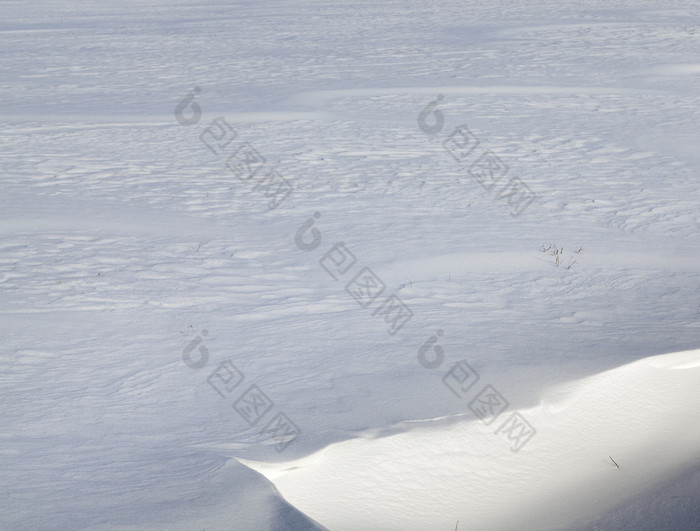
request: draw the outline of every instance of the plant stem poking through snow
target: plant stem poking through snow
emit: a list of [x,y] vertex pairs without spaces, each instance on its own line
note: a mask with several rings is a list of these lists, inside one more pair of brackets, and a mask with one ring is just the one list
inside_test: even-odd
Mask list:
[[609,455],[610,459],[615,466],[619,469],[620,467],[611,456],[610,457]]
[[[547,246],[542,246],[539,251],[547,253],[555,259],[554,266],[558,267],[563,264],[563,254],[564,250],[563,247],[560,248],[556,246],[556,244],[551,243]],[[567,264],[566,268],[568,270],[575,264],[577,259],[576,256],[569,258],[568,266]],[[573,253],[574,255],[579,255],[583,249],[579,246],[578,250]]]

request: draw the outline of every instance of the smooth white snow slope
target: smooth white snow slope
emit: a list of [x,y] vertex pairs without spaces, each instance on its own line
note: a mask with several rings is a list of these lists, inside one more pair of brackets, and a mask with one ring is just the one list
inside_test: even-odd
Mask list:
[[222,529],[446,529],[635,529],[697,529],[700,485],[698,350],[700,346],[700,1],[592,0],[359,0],[351,2],[308,0],[0,1],[0,510],[0,529]]
[[[608,513],[623,502],[640,497],[663,483],[697,470],[700,457],[700,437],[695,406],[700,375],[700,350],[652,357],[543,392],[539,405],[519,411],[538,427],[537,439],[517,453],[503,455],[509,439],[518,438],[519,429],[500,437],[481,427],[477,420],[454,417],[423,420],[395,435],[353,439],[335,444],[302,459],[272,464],[242,461],[270,479],[289,502],[331,529],[448,529],[459,520],[464,528],[495,529],[563,529]],[[692,529],[699,525],[697,491],[685,493],[675,504],[675,512],[666,516],[665,528]],[[654,503],[673,501],[663,490],[657,491]],[[625,519],[618,517],[615,525],[624,525]]]

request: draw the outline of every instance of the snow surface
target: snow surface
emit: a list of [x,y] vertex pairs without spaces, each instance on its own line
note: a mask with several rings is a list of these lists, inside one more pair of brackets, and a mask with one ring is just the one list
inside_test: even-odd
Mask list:
[[[670,529],[700,529],[700,249],[696,240],[700,223],[700,1],[447,1],[120,1],[101,3],[70,1],[0,2],[0,156],[3,184],[0,208],[0,529],[34,529]],[[361,288],[356,282],[376,282],[384,290]]]

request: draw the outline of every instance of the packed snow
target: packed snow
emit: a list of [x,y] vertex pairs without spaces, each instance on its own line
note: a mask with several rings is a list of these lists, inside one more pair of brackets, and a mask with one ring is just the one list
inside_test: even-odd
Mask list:
[[326,2],[314,0],[65,2],[0,2],[0,158],[3,182],[0,208],[0,529],[348,530],[700,529],[700,150],[700,1],[384,1]]

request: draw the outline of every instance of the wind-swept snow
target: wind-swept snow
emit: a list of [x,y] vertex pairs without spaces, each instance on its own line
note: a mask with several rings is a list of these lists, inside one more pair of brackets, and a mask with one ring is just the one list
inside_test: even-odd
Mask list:
[[[0,529],[353,529],[463,529],[547,527],[687,529],[698,505],[697,349],[700,336],[700,187],[699,2],[551,1],[224,1],[66,2],[3,2],[0,26],[0,334]],[[509,439],[522,426],[527,437]]]

